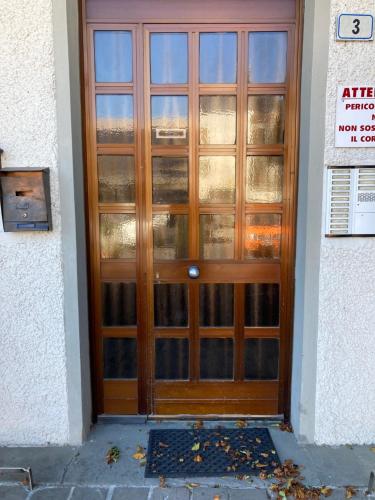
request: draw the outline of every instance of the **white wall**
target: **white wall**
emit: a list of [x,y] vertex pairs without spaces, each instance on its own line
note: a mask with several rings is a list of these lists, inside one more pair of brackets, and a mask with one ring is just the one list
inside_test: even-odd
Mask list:
[[56,118],[52,21],[52,0],[0,0],[0,145],[5,151],[3,167],[49,167],[51,171],[52,209],[54,229],[52,233],[5,233],[0,231],[0,444],[31,444],[64,443],[68,441],[69,430],[68,419],[63,306],[64,296],[61,247],[61,228],[58,185]]
[[[354,238],[328,239],[321,236],[321,251],[319,299],[319,313],[315,437],[315,442],[329,444],[352,443],[374,443],[375,437],[375,238]],[[325,165],[350,165],[375,163],[375,148],[351,149],[336,149],[334,142],[336,95],[338,85],[365,84],[375,85],[375,42],[356,42],[344,43],[335,41],[335,22],[337,14],[344,12],[367,12],[375,14],[374,0],[332,0],[327,95]],[[322,168],[322,165],[315,165],[310,168]]]

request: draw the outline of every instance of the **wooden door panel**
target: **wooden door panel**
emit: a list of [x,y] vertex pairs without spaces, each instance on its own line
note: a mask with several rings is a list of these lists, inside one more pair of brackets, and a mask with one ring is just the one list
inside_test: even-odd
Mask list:
[[[86,91],[87,169],[92,299],[91,304],[95,358],[97,412],[120,414],[147,413],[161,415],[275,415],[287,411],[289,377],[294,240],[298,107],[298,44],[299,1],[277,0],[278,9],[270,9],[275,0],[198,3],[163,0],[156,11],[149,1],[86,0],[85,77],[87,82]],[[191,265],[199,268],[199,278],[192,279],[188,276]],[[204,24],[206,15],[214,11],[216,23]],[[228,16],[241,19],[228,23]],[[277,71],[271,58],[278,58]],[[126,64],[119,55],[127,53]],[[165,24],[153,24],[163,17]]]

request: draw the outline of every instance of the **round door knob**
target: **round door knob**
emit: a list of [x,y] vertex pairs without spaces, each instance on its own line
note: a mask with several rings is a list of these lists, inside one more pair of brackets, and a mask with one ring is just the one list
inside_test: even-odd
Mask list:
[[195,279],[199,278],[200,275],[200,271],[198,266],[190,266],[188,269],[188,275],[191,279]]

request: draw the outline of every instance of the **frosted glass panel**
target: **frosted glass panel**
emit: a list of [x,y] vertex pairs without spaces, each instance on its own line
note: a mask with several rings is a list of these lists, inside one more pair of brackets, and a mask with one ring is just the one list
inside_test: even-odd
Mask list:
[[200,33],[200,82],[205,84],[216,83],[221,83],[225,84],[236,83],[237,79],[237,33]]
[[188,37],[186,33],[151,33],[150,38],[151,62],[151,82],[154,84],[175,84],[188,82]]
[[254,95],[248,97],[248,144],[254,145],[271,144],[282,144],[284,141],[284,120],[285,106],[284,97],[279,95]]
[[245,252],[245,257],[249,259],[265,258],[270,259],[275,259],[280,257],[281,231],[281,215],[277,214],[253,214],[246,216]]
[[236,165],[235,157],[229,156],[202,156],[199,161],[199,197],[201,203],[235,203],[235,186],[236,172],[235,163]]
[[219,145],[230,144],[232,145],[236,143],[236,96],[200,96],[200,144],[206,145],[211,144]]
[[286,32],[254,32],[249,34],[249,83],[283,83],[286,81],[287,59],[287,45],[288,41]]
[[97,126],[97,142],[101,144],[112,143],[121,144],[130,144],[134,142],[133,100],[133,95],[96,95],[96,102]]
[[153,167],[153,204],[183,204],[188,202],[188,158],[166,157],[154,157],[152,161]]
[[103,259],[135,259],[136,255],[136,219],[134,214],[100,214],[100,235],[101,257]]
[[104,203],[135,203],[135,179],[134,156],[106,155],[98,155],[98,171],[99,193],[99,202]]
[[212,214],[200,215],[200,256],[204,259],[234,259],[234,233],[235,219],[233,215]]
[[114,82],[123,83],[132,81],[132,36],[131,32],[125,31],[95,31],[94,35],[95,55],[95,66],[96,82],[101,83],[110,83]]
[[183,145],[188,144],[188,96],[151,96],[152,128],[152,143],[164,145]]
[[184,259],[188,257],[188,215],[168,214],[155,214],[153,217],[154,260],[165,260]]
[[246,179],[246,203],[278,203],[282,202],[283,196],[283,157],[279,156],[247,156]]

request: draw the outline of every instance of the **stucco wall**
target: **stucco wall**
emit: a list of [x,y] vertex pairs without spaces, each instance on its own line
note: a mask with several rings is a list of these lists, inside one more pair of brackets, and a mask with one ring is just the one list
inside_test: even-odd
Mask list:
[[[319,298],[319,316],[315,436],[316,442],[329,444],[352,443],[375,443],[375,392],[373,386],[375,378],[375,238],[357,238],[327,239],[322,236],[321,249]],[[335,22],[337,14],[344,12],[367,12],[375,14],[374,0],[332,0],[327,95],[325,165],[336,165],[375,164],[375,148],[351,149],[335,148],[334,138],[337,86],[341,84],[375,84],[375,42],[360,42],[340,43],[335,41]],[[323,168],[318,164],[313,168]]]
[[7,167],[49,167],[51,172],[52,207],[54,230],[50,233],[24,233],[16,234],[0,232],[0,444],[32,444],[65,443],[68,439],[68,420],[63,307],[63,287],[61,241],[61,227],[58,186],[56,119],[52,22],[52,0],[0,0],[0,145],[5,151],[3,165]]

